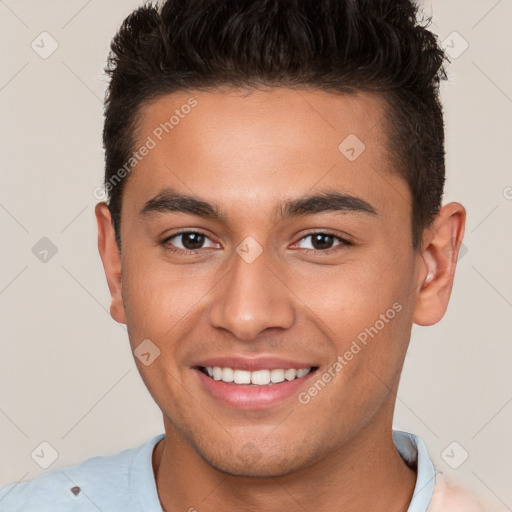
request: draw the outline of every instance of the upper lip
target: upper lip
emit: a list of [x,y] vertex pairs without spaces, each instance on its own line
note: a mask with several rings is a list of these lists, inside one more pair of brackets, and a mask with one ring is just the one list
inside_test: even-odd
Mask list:
[[227,367],[235,369],[239,369],[249,371],[254,371],[266,369],[270,370],[275,369],[302,369],[316,366],[310,362],[287,359],[276,357],[261,356],[257,357],[231,356],[220,356],[201,360],[196,362],[191,365],[193,367]]

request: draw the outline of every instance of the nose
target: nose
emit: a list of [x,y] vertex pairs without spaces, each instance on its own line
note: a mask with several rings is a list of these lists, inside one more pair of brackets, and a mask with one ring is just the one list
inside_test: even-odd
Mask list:
[[213,290],[212,300],[209,312],[211,325],[216,328],[222,328],[228,330],[239,340],[248,341],[253,340],[265,329],[274,328],[289,329],[295,321],[295,313],[293,305],[293,294],[280,277],[278,271],[270,267],[266,250],[252,262],[248,262],[236,254],[231,268],[227,274]]

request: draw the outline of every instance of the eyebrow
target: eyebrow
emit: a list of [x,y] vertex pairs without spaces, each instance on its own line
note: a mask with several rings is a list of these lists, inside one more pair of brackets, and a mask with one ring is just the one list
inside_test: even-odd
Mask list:
[[[371,204],[360,198],[333,190],[326,190],[318,193],[297,198],[284,200],[276,209],[274,213],[278,221],[285,220],[291,218],[328,212],[346,213],[351,212],[377,216],[378,212]],[[181,193],[171,188],[165,188],[154,197],[146,202],[139,215],[145,218],[154,214],[169,213],[181,213],[190,214],[224,223],[227,221],[227,214],[219,208],[217,204],[209,202],[194,196]]]

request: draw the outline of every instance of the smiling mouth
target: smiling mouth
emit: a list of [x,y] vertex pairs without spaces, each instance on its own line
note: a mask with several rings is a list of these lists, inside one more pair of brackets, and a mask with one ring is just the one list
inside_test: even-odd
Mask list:
[[229,367],[205,367],[201,366],[196,368],[212,380],[221,381],[229,384],[255,387],[262,386],[270,386],[303,378],[319,368],[315,366],[306,368],[271,369],[273,370],[263,369],[252,371],[231,368]]

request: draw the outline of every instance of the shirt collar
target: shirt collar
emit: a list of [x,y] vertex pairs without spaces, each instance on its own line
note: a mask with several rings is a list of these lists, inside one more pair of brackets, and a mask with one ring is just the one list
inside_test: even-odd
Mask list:
[[407,512],[426,512],[433,494],[436,481],[436,471],[425,446],[421,439],[417,436],[413,434],[397,430],[393,430],[393,441],[399,453],[406,463],[417,470],[417,477],[412,499]]
[[160,434],[147,441],[137,453],[132,461],[129,472],[129,483],[132,502],[138,504],[138,512],[163,512],[159,499],[152,463],[153,451],[157,443],[166,436],[164,434]]

